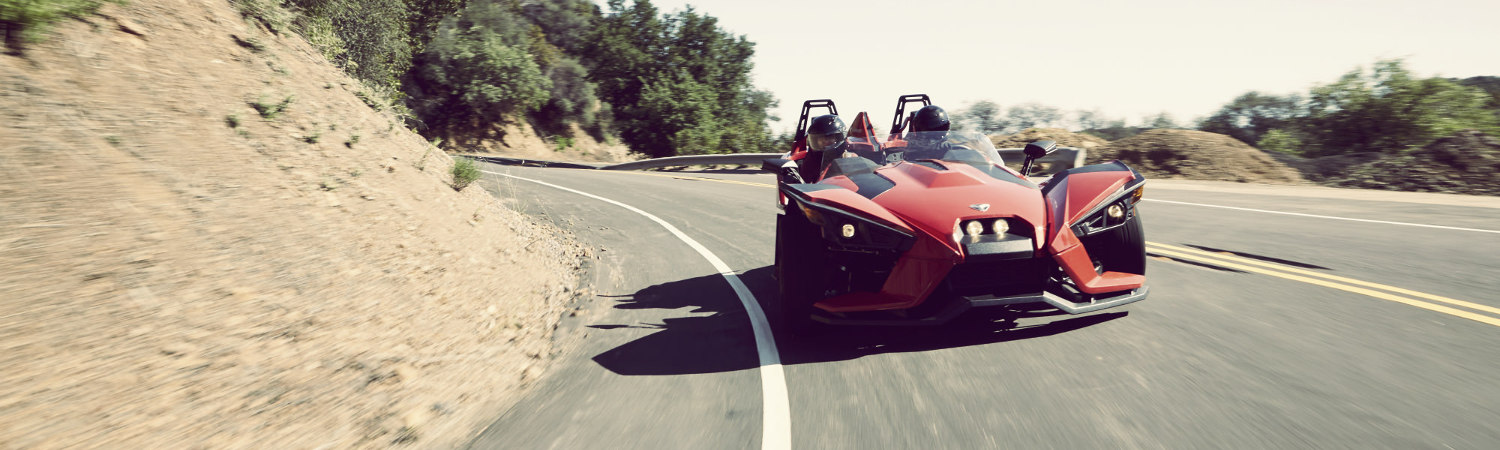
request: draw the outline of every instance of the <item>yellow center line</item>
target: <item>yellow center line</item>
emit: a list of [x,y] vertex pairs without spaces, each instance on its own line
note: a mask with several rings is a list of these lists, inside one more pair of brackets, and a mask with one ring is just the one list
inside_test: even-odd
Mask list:
[[1237,256],[1223,254],[1153,242],[1147,242],[1147,244],[1164,249],[1195,254],[1218,259],[1255,265],[1298,274],[1312,276],[1349,284],[1384,290],[1391,292],[1425,299],[1499,315],[1500,309],[1489,306],[1387,285],[1295,268],[1283,265],[1265,262]]
[[[1500,327],[1500,319],[1458,309],[1399,296],[1374,290],[1336,283],[1319,279],[1290,274],[1232,262],[1213,260],[1208,260],[1213,264],[1230,268],[1302,282],[1360,294],[1372,297],[1404,304],[1432,311],[1472,320]],[[1158,247],[1150,250],[1155,253],[1192,260],[1196,255],[1169,250]],[[1196,257],[1200,261],[1205,261],[1200,257]]]

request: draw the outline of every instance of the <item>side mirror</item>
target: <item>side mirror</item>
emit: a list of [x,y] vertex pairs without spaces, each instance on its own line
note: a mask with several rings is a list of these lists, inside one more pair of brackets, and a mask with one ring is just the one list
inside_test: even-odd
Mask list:
[[790,184],[797,183],[804,183],[798,168],[797,162],[792,160],[780,158],[763,159],[762,170],[777,174],[779,182]]
[[1044,140],[1029,143],[1024,147],[1023,152],[1028,159],[1035,159],[1043,157],[1056,150],[1057,146],[1056,141]]
[[1035,160],[1043,157],[1051,153],[1057,149],[1056,141],[1044,140],[1029,143],[1024,147],[1023,152],[1026,158],[1022,166],[1021,175],[1028,176]]

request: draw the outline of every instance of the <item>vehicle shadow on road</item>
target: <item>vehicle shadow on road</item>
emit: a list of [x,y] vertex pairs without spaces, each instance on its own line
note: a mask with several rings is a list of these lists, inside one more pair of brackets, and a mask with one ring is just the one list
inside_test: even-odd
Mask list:
[[[592,357],[594,361],[614,373],[625,375],[669,375],[724,372],[750,369],[760,366],[747,314],[734,292],[721,276],[715,274],[655,285],[618,299],[614,307],[622,309],[654,308],[680,311],[691,316],[664,319],[658,324],[593,324],[588,326],[600,330],[631,328],[652,328],[660,330]],[[1050,308],[1033,310],[989,309],[972,311],[942,326],[920,327],[826,327],[816,335],[792,337],[771,318],[778,349],[783,364],[808,364],[856,359],[864,356],[888,353],[915,352],[993,344],[1050,336],[1080,329],[1128,316],[1128,312],[1099,313],[1082,316],[1069,316]],[[738,276],[753,293],[764,311],[776,298],[776,286],[769,266],[744,272]]]

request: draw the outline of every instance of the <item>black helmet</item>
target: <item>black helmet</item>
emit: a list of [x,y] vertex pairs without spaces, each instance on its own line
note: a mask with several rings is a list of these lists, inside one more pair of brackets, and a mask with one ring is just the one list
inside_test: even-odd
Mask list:
[[808,126],[807,135],[807,142],[809,151],[822,151],[834,148],[844,143],[845,139],[846,127],[844,123],[838,116],[830,114],[818,116],[812,119]]
[[917,132],[930,131],[948,131],[950,127],[950,123],[948,115],[942,108],[935,105],[929,105],[923,107],[917,111],[911,121],[911,131]]

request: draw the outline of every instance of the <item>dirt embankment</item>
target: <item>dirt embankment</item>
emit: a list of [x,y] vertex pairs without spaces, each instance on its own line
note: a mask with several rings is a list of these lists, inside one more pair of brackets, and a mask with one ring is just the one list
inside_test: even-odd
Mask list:
[[299,38],[273,35],[245,23],[229,3],[158,0],[108,6],[96,15],[65,21],[22,56],[0,56],[0,268],[0,443],[15,448],[246,448],[452,447],[472,435],[503,409],[518,389],[538,376],[554,349],[550,334],[574,297],[570,291],[585,251],[557,238],[558,230],[530,222],[473,185],[460,193],[446,185],[451,159],[356,97],[361,84],[345,76]]
[[513,124],[495,125],[482,132],[449,136],[441,146],[449,151],[469,154],[545,160],[551,161],[613,163],[640,160],[644,155],[630,152],[629,148],[621,144],[597,141],[576,125],[572,126],[572,137],[552,136],[544,138],[529,127]]
[[1088,163],[1104,162],[1116,159],[1122,160],[1148,177],[1172,178],[1281,184],[1306,182],[1298,172],[1257,149],[1225,135],[1191,130],[1167,129],[1154,129],[1135,136],[1111,142],[1107,145],[1091,150],[1088,156]]
[[1225,135],[1191,130],[1169,129],[1149,130],[1133,137],[1107,142],[1094,136],[1057,129],[1029,129],[1017,134],[990,136],[997,147],[1020,147],[1037,140],[1055,140],[1061,145],[1088,149],[1088,164],[1120,159],[1149,177],[1279,184],[1308,182],[1335,187],[1500,196],[1500,139],[1478,131],[1466,131],[1434,142],[1426,147],[1397,155],[1358,153],[1317,158],[1307,158],[1262,151]]
[[1387,157],[1349,166],[1344,172],[1328,177],[1326,184],[1348,187],[1425,192],[1437,192],[1480,195],[1500,195],[1500,139],[1478,131],[1471,130],[1438,140],[1422,148],[1406,154]]

